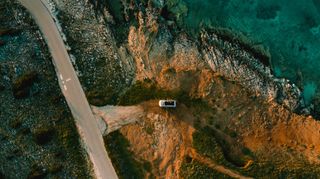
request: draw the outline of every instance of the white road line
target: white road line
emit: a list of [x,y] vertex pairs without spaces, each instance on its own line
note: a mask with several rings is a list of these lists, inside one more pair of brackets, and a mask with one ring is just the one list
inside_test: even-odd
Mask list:
[[67,81],[65,82],[68,82],[72,80],[69,78],[65,80]]
[[67,91],[67,86],[65,85],[63,85],[65,91]]

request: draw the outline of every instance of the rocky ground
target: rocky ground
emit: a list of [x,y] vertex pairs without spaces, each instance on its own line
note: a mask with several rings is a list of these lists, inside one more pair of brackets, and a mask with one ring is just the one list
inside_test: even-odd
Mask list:
[[[212,166],[221,165],[240,175],[259,178],[292,177],[306,177],[317,178],[319,171],[319,122],[310,116],[297,115],[291,111],[295,110],[312,114],[312,108],[305,109],[300,91],[297,86],[284,79],[276,79],[268,67],[268,56],[262,49],[253,49],[241,39],[237,40],[229,33],[215,30],[202,33],[201,38],[196,38],[176,27],[173,22],[168,22],[168,16],[163,16],[161,1],[150,1],[147,3],[141,2],[139,7],[143,10],[134,7],[134,2],[127,4],[123,2],[125,10],[131,9],[134,13],[137,20],[137,24],[130,26],[128,32],[128,40],[123,42],[132,56],[136,63],[136,74],[135,79],[140,81],[121,97],[118,104],[127,105],[138,104],[149,99],[173,98],[178,99],[180,106],[174,111],[164,111],[158,108],[156,102],[148,102],[141,105],[145,107],[146,116],[136,123],[123,128],[119,132],[106,137],[110,149],[112,145],[112,136],[125,141],[124,148],[130,147],[128,153],[134,156],[132,166],[136,166],[137,176],[165,177],[182,178],[217,177],[217,173],[223,173],[223,177],[232,176]],[[121,169],[123,161],[117,158],[113,158],[120,174],[127,176]]]
[[53,66],[51,62],[51,58],[41,34],[33,20],[27,12],[15,1],[0,1],[0,39],[2,43],[0,47],[0,97],[1,101],[0,108],[0,158],[1,162],[0,167],[1,178],[74,178],[89,177],[88,163],[84,158],[79,142],[78,135],[74,123],[74,121],[61,93]]
[[[118,127],[131,119],[133,123],[124,127],[118,132],[114,132],[106,136],[107,145],[113,162],[118,169],[117,173],[124,178],[131,178],[129,176],[159,178],[200,178],[231,177],[276,178],[280,177],[289,178],[305,177],[317,179],[320,167],[319,150],[319,130],[320,124],[311,117],[305,117],[294,114],[275,103],[266,102],[262,97],[257,98],[240,85],[233,82],[229,82],[213,73],[209,72],[190,83],[192,89],[199,86],[199,91],[191,91],[190,93],[196,96],[206,95],[205,99],[197,98],[191,98],[174,90],[166,90],[154,88],[150,82],[144,82],[134,86],[124,95],[124,99],[136,99],[131,101],[126,101],[122,104],[128,105],[137,104],[139,105],[127,107],[134,111],[134,115],[126,114],[122,112],[123,107],[109,107],[99,109],[112,114],[102,114],[107,118],[111,116],[118,119],[118,124],[108,124],[114,127]],[[159,108],[157,99],[166,97],[177,99],[179,103],[176,109],[167,110]],[[213,86],[209,86],[201,80],[210,78]],[[172,76],[172,83],[183,79]],[[123,153],[132,157],[122,157]],[[151,96],[145,97],[146,91]],[[131,168],[130,173],[127,169]]]
[[[220,167],[242,176],[258,178],[276,178],[282,176],[286,178],[306,177],[317,178],[320,168],[319,152],[320,146],[318,141],[320,124],[312,118],[297,115],[276,104],[271,105],[260,98],[255,97],[239,85],[216,76],[212,75],[212,87],[208,90],[212,92],[203,100],[190,99],[172,94],[164,95],[169,97],[173,95],[180,102],[176,110],[165,110],[158,107],[157,100],[145,102],[139,105],[144,107],[145,115],[135,123],[122,128],[120,132],[129,142],[129,150],[135,155],[135,160],[141,162],[136,166],[141,166],[146,176],[181,178],[217,177],[216,172],[228,176],[232,176]],[[196,79],[192,86],[198,86],[208,89],[207,85],[202,86]],[[200,89],[196,94],[204,95]],[[152,168],[145,167],[146,163]]]
[[116,102],[116,99],[121,91],[122,91],[131,84],[134,75],[133,62],[128,55],[125,48],[117,46],[117,42],[114,35],[109,27],[111,24],[106,22],[113,21],[112,17],[105,10],[105,16],[97,15],[93,5],[85,1],[72,1],[56,0],[55,2],[58,13],[57,16],[63,28],[63,32],[66,34],[67,42],[71,48],[69,52],[74,58],[74,64],[79,74],[80,81],[84,88],[90,103],[99,106]]

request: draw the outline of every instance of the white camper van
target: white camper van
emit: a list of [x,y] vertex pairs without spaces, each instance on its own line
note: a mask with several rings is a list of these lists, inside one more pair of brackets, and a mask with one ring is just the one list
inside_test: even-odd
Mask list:
[[159,106],[165,108],[175,108],[176,106],[176,100],[159,100]]

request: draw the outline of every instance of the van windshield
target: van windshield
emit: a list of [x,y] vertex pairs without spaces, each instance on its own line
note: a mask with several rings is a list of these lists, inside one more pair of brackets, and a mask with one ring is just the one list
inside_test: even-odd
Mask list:
[[172,105],[173,106],[174,105],[174,101],[167,101],[166,100],[165,105]]

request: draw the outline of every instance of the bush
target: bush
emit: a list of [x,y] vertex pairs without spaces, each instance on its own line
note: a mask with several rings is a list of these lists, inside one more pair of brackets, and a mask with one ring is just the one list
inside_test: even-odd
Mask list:
[[[155,83],[149,80],[146,80],[142,81],[138,81],[133,85],[122,95],[118,98],[118,105],[133,105],[138,104],[142,102],[154,99],[175,99],[179,102],[183,102],[187,107],[191,107],[192,106],[197,109],[203,110],[204,109],[208,109],[208,105],[206,102],[199,98],[193,98],[189,96],[187,92],[183,91],[170,91],[161,89],[157,87]],[[171,72],[174,72],[173,69],[170,69]]]
[[0,171],[0,179],[5,179],[5,175]]
[[15,36],[19,35],[22,31],[21,29],[16,29],[10,28],[12,29],[6,28],[8,29],[0,29],[0,36],[6,35]]
[[37,127],[33,129],[32,133],[36,143],[40,145],[42,145],[46,144],[52,140],[54,134],[54,130],[51,128],[47,127],[37,126]]
[[26,135],[30,134],[31,130],[30,132],[30,128],[26,127],[21,127],[23,128],[19,129],[18,134],[21,135],[25,136]]
[[234,131],[227,128],[225,128],[224,131],[226,134],[233,138],[236,138],[237,137],[237,133]]
[[147,134],[152,135],[154,131],[154,126],[150,126],[152,125],[148,126],[147,126],[144,128]]
[[224,164],[227,163],[227,162],[224,157],[223,152],[221,148],[218,143],[214,137],[212,133],[212,130],[208,128],[206,128],[201,130],[200,130],[193,133],[193,146],[199,153],[209,157],[210,158],[220,164]]
[[117,95],[112,88],[108,88],[106,89],[107,93],[106,94],[105,90],[97,89],[91,90],[87,92],[87,97],[90,104],[97,106],[104,106],[109,104],[115,104],[118,96]]
[[16,99],[20,99],[28,97],[30,92],[30,89],[33,84],[38,78],[38,74],[34,71],[30,72],[29,72],[23,75],[14,81],[12,85],[13,94]]
[[233,177],[229,177],[229,176],[219,172],[205,165],[200,163],[201,162],[194,160],[189,161],[191,162],[183,161],[183,162],[181,166],[180,176],[181,178],[192,179],[205,179],[209,178],[216,179],[230,179]]
[[39,179],[44,178],[47,174],[43,168],[35,164],[33,165],[32,166],[30,172],[28,176],[28,179]]
[[252,153],[250,149],[246,147],[243,147],[242,149],[242,153],[249,156],[252,156]]
[[0,92],[4,90],[5,90],[5,86],[1,84],[0,85]]
[[150,162],[146,161],[144,162],[143,163],[143,167],[146,171],[151,172],[152,170],[152,164]]
[[172,98],[174,95],[174,93],[157,88],[155,84],[151,82],[150,83],[148,82],[137,81],[136,84],[133,85],[119,98],[118,103],[120,105],[134,105],[142,102],[145,101],[153,99],[168,98]]
[[18,117],[19,118],[15,118],[10,121],[10,124],[9,124],[11,128],[18,129],[20,126],[21,128],[22,123],[21,119]]
[[247,162],[247,158],[241,155],[234,154],[231,150],[230,145],[225,139],[221,138],[216,138],[215,132],[214,130],[208,127],[206,127],[201,129],[201,128],[193,134],[193,146],[199,153],[204,155],[208,157],[218,163],[222,165],[225,165],[232,168],[236,168],[243,167]]
[[51,173],[55,173],[60,172],[63,168],[62,164],[56,161],[52,162],[50,162],[48,167],[48,171]]
[[[144,165],[134,159],[133,154],[128,150],[129,146],[129,142],[120,132],[116,131],[115,131],[104,138],[107,150],[114,166],[117,173],[120,179],[121,179],[144,178]],[[146,167],[148,168],[148,166],[145,166]]]

